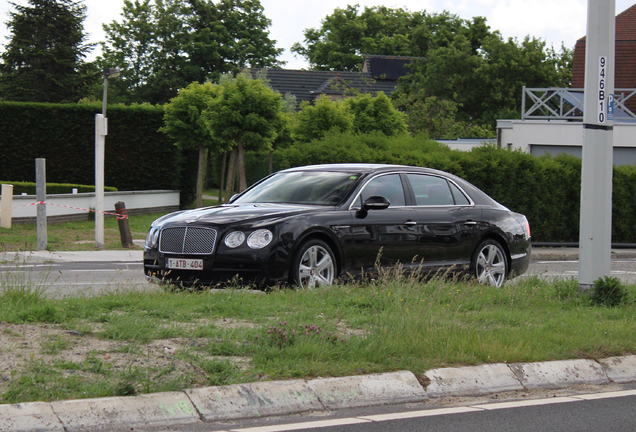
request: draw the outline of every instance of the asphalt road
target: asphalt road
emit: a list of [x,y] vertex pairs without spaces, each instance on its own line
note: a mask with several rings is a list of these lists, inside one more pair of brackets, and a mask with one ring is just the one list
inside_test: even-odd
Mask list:
[[28,284],[44,289],[47,295],[57,297],[79,294],[92,295],[115,290],[122,290],[137,289],[142,290],[157,289],[157,285],[148,283],[143,276],[143,264],[139,262],[62,262],[58,263],[29,263],[17,265],[13,264],[0,264],[0,280],[10,277],[12,281]]
[[603,386],[594,386],[593,393],[569,390],[551,391],[543,390],[521,394],[515,393],[473,398],[450,398],[434,399],[416,404],[370,407],[338,410],[330,413],[311,413],[281,417],[275,417],[171,427],[169,430],[195,432],[272,432],[287,431],[310,432],[510,432],[546,432],[550,431],[569,432],[633,432],[636,428],[636,392],[627,390],[628,395],[620,395],[620,391],[634,387],[612,385],[611,392],[603,391]]
[[[578,260],[539,261],[532,261],[529,270],[523,277],[527,277],[536,275],[542,278],[552,279],[555,278],[578,278],[578,268],[579,264]],[[636,284],[636,259],[632,258],[621,258],[612,260],[611,276],[617,277],[623,282],[627,284]]]
[[[64,296],[78,294],[93,295],[106,291],[131,289],[146,290],[157,289],[157,285],[148,283],[143,276],[143,266],[141,262],[103,262],[96,261],[88,262],[30,263],[17,265],[13,264],[0,264],[0,279],[10,277],[36,286],[45,287],[48,296]],[[521,277],[536,276],[549,279],[558,278],[576,278],[578,274],[578,260],[545,261],[537,260],[532,261],[528,272]],[[612,259],[612,271],[611,275],[619,278],[625,283],[636,284],[636,259],[630,258]]]

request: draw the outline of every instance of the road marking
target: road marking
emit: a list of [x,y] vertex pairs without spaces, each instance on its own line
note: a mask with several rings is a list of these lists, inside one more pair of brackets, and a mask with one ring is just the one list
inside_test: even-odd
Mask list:
[[315,421],[237,429],[229,429],[229,432],[281,432],[308,429],[332,427],[374,422],[408,419],[453,414],[458,414],[487,411],[501,409],[506,409],[586,401],[631,396],[636,396],[636,390],[626,390],[613,392],[599,393],[540,399],[524,400],[475,405],[460,407],[443,408],[387,414],[374,415],[327,420]]
[[396,420],[423,417],[442,415],[482,411],[482,409],[468,406],[470,407],[456,407],[425,410],[388,414],[364,416],[358,418],[367,419],[373,421],[379,421]]
[[338,419],[317,421],[300,423],[296,423],[279,425],[258,427],[242,429],[231,429],[230,432],[277,432],[290,431],[302,429],[308,429],[325,427],[341,426],[364,423],[371,423],[371,420],[367,420],[360,418],[345,418],[343,419]]

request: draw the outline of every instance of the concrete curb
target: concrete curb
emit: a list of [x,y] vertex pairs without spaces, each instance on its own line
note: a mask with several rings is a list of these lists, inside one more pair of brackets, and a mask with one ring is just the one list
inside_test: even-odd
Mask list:
[[164,427],[269,416],[296,414],[311,411],[329,411],[344,408],[419,402],[432,398],[452,396],[474,396],[514,390],[527,390],[539,388],[553,389],[569,387],[576,384],[595,384],[636,382],[636,356],[610,358],[599,360],[574,360],[511,364],[489,364],[471,367],[434,369],[427,372],[421,381],[429,383],[423,387],[414,374],[407,371],[350,377],[251,383],[136,396],[64,401],[49,403],[38,402],[9,405],[0,405],[0,430],[4,432],[61,431],[71,432],[84,430],[101,431],[146,427],[155,425]]

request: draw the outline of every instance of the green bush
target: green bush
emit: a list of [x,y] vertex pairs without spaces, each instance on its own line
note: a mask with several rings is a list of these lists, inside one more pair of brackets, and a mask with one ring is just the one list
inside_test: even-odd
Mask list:
[[627,298],[627,293],[619,278],[605,276],[594,281],[594,286],[592,290],[592,294],[590,299],[592,304],[598,306],[615,307],[624,303]]
[[[57,104],[0,102],[0,148],[4,154],[0,161],[0,172],[4,178],[16,181],[33,182],[35,178],[35,158],[46,158],[46,180],[53,183],[74,183],[87,185],[94,183],[95,169],[94,145],[95,139],[95,115],[101,112],[101,104]],[[167,136],[158,130],[163,124],[163,107],[145,106],[113,106],[108,108],[108,131],[105,148],[105,183],[120,190],[181,189],[181,204],[192,202],[195,192],[198,152],[179,150]]]
[[[277,169],[314,164],[358,162],[400,164],[427,167],[443,170],[462,177],[484,191],[501,204],[528,217],[534,242],[577,242],[579,238],[581,175],[581,160],[574,156],[562,154],[553,158],[548,155],[539,157],[519,151],[511,151],[487,145],[477,147],[469,151],[455,151],[424,136],[403,135],[395,137],[387,137],[381,134],[359,134],[330,132],[323,139],[300,143],[275,152],[275,165]],[[613,242],[636,242],[636,226],[633,222],[633,216],[636,212],[636,201],[632,199],[636,192],[636,166],[620,166],[614,168],[613,187]]]
[[[69,194],[73,192],[73,189],[77,189],[78,194],[79,193],[95,192],[95,185],[85,185],[61,183],[46,183],[46,194]],[[0,181],[0,184],[9,184],[13,185],[13,195],[20,195],[25,192],[28,195],[36,195],[36,184],[32,182],[22,182]],[[104,190],[108,192],[118,191],[116,187],[104,186]]]

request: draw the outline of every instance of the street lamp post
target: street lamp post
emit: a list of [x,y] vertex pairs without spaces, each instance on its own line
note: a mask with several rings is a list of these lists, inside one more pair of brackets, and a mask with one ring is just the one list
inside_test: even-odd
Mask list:
[[104,166],[105,144],[105,137],[108,132],[106,113],[107,101],[107,86],[109,78],[117,78],[120,74],[120,70],[113,68],[106,68],[103,72],[104,79],[103,88],[103,102],[101,114],[96,114],[95,125],[95,195],[96,199],[95,210],[95,246],[101,249],[104,245]]

